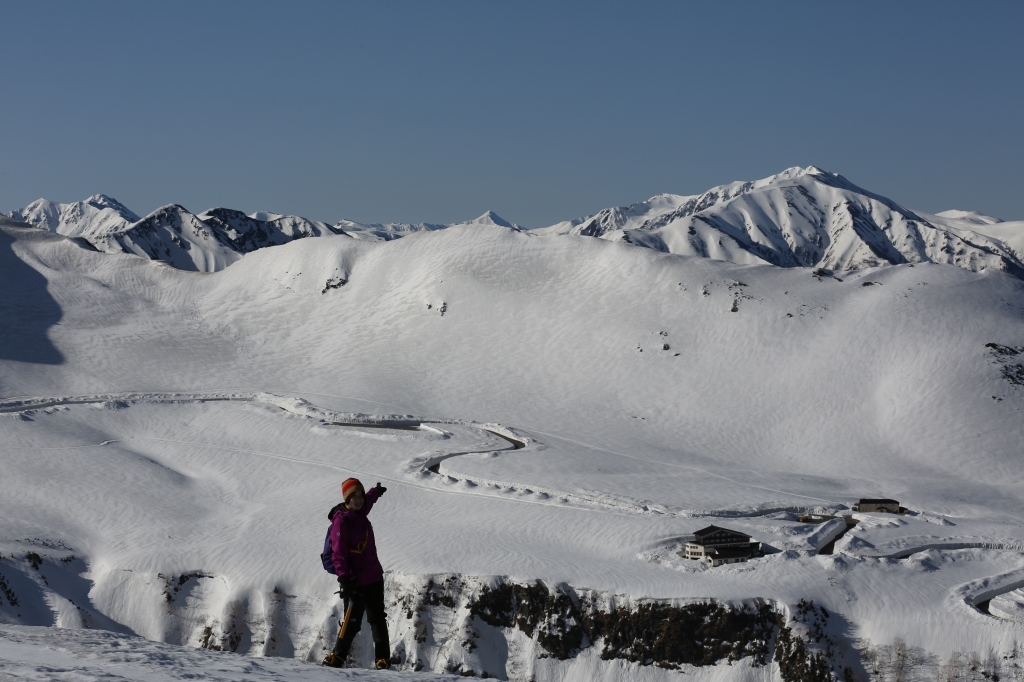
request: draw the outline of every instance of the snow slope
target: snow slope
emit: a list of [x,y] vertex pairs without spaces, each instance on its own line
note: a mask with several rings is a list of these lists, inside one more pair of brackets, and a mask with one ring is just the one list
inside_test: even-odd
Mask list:
[[128,635],[100,630],[36,628],[17,626],[0,626],[0,674],[4,679],[28,681],[75,680],[92,680],[146,682],[201,679],[222,681],[235,680],[307,680],[311,682],[342,680],[415,680],[429,682],[459,679],[452,675],[437,675],[385,671],[320,669],[288,659],[266,659],[258,662],[239,656],[163,644]]
[[[599,642],[561,661],[520,630],[486,626],[460,605],[496,580],[543,581],[547,589],[637,608],[641,599],[765,601],[792,618],[800,599],[812,599],[832,613],[828,632],[846,647],[840,662],[858,666],[852,644],[889,642],[898,636],[943,658],[954,650],[1005,651],[1024,634],[1019,623],[978,610],[979,604],[1023,585],[1021,456],[1023,388],[1012,380],[1024,354],[1024,283],[993,267],[980,272],[928,262],[865,268],[836,277],[808,268],[734,264],[573,235],[543,239],[505,227],[464,225],[383,242],[327,236],[256,251],[209,275],[125,255],[97,253],[41,230],[0,226],[0,396],[0,445],[5,473],[0,482],[0,572],[27,606],[20,612],[4,598],[0,615],[8,623],[123,628],[157,641],[193,645],[236,641],[239,653],[316,660],[336,629],[332,581],[315,559],[340,480],[352,474],[390,488],[372,515],[389,582],[393,646],[405,667],[490,673],[510,679],[666,679],[679,673],[599,655]],[[688,535],[710,523],[743,530],[776,551],[746,564],[711,569],[677,556]],[[837,522],[815,526],[796,520],[805,511],[844,513],[858,497],[893,496],[914,513],[900,518],[865,515],[829,556],[815,554],[841,529]],[[742,663],[685,670],[708,679],[767,679],[779,670]],[[430,602],[427,581],[454,577],[453,610]],[[415,430],[337,424],[416,426]]]

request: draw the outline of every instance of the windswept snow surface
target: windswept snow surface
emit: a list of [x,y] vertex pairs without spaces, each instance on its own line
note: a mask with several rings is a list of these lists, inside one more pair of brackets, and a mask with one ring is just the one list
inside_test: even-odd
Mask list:
[[[435,576],[457,574],[478,587],[497,575],[635,599],[767,601],[787,613],[805,598],[829,609],[834,635],[848,644],[887,643],[897,636],[944,658],[951,650],[1002,651],[1024,637],[1024,623],[977,609],[978,604],[1024,586],[1023,386],[1013,379],[1024,358],[1024,282],[992,267],[980,271],[929,263],[905,263],[838,273],[696,258],[571,234],[546,240],[507,227],[474,224],[380,241],[335,236],[261,249],[210,275],[126,255],[98,253],[42,230],[0,225],[0,450],[4,471],[0,483],[0,573],[20,604],[0,595],[0,623],[106,628],[166,643],[199,646],[223,633],[239,653],[317,660],[334,636],[339,605],[317,557],[341,480],[350,475],[390,488],[371,514],[393,595]],[[419,638],[415,616],[391,603],[392,643],[433,672],[474,670],[512,679],[675,679],[679,672],[602,658],[593,646],[564,661],[548,658],[521,633],[482,629],[478,648],[466,647],[466,615]],[[690,534],[711,523],[745,531],[770,549],[763,559],[712,569],[677,555]],[[808,511],[842,514],[860,497],[895,497],[912,512],[906,516],[855,515],[861,523],[842,537],[829,557],[816,554],[844,524],[803,525],[796,519]],[[21,666],[60,636],[10,627],[0,631],[0,650]],[[705,679],[767,679],[778,670],[741,664],[684,670]],[[364,666],[370,651],[365,627],[355,657]],[[857,667],[854,648],[842,660]]]
[[[262,658],[258,660],[234,654],[179,647],[118,633],[87,629],[63,629],[0,625],[0,678],[23,681],[72,680],[114,682],[167,682],[198,679],[214,682],[246,681],[331,682],[338,680],[377,682],[412,680],[419,682],[453,682],[466,679],[463,675],[390,670],[382,671],[349,668],[341,670],[322,668],[288,658]],[[561,673],[572,667],[578,671],[568,678],[607,682],[624,679],[646,682],[679,679],[679,673],[669,673],[659,668],[619,662],[605,662],[584,655],[567,665],[558,661],[549,665]],[[723,671],[731,679],[758,682],[768,679],[764,669],[753,669],[741,663],[736,666],[700,668],[690,671],[687,679],[704,682],[723,678]]]
[[48,682],[55,680],[121,682],[168,682],[180,680],[197,680],[223,682],[238,680],[259,681],[303,680],[309,682],[411,680],[426,682],[452,682],[457,676],[349,669],[341,670],[319,668],[293,660],[278,658],[255,660],[237,655],[168,645],[125,634],[99,630],[39,628],[0,625],[0,679]]

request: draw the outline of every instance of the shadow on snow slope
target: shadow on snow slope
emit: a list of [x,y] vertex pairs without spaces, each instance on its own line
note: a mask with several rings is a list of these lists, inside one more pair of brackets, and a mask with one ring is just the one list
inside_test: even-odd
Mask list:
[[13,248],[14,237],[8,230],[17,229],[4,226],[0,231],[0,321],[0,360],[12,360],[20,362],[55,365],[64,363],[64,357],[47,336],[47,331],[62,318],[62,311],[58,303],[48,292],[46,278],[18,257]]

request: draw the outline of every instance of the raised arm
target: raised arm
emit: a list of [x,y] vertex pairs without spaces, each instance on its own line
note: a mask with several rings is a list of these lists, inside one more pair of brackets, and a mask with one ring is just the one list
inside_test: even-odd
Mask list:
[[364,514],[368,514],[376,501],[380,497],[386,492],[387,488],[383,486],[378,482],[375,487],[372,488],[365,492],[365,502],[362,510]]

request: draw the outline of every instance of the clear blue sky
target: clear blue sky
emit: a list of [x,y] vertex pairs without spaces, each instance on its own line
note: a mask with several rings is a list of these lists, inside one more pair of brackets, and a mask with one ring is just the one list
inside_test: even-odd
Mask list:
[[142,215],[173,201],[197,212],[215,206],[299,214],[321,220],[450,222],[474,217],[489,209],[530,228],[669,192],[689,195],[731,180],[757,179],[795,165],[819,165],[911,208],[932,212],[957,207],[1024,220],[1024,2],[495,2],[332,2],[317,3],[265,2],[0,2],[3,56],[0,70],[0,210],[9,211],[39,197],[72,202],[103,191]]

